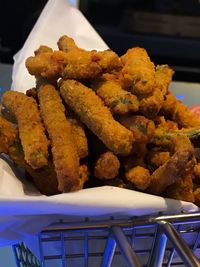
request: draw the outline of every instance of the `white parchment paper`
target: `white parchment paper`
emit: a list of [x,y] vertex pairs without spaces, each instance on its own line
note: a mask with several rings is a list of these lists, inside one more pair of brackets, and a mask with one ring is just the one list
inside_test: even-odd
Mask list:
[[[0,245],[6,245],[29,239],[40,231],[46,226],[59,218],[68,218],[73,215],[77,218],[87,216],[96,216],[121,215],[125,216],[154,214],[158,212],[176,213],[177,212],[191,212],[199,210],[196,206],[191,203],[167,199],[134,191],[108,186],[96,188],[86,189],[76,192],[47,197],[38,193],[36,189],[22,179],[23,173],[10,168],[5,161],[0,159]],[[25,59],[29,56],[33,55],[34,51],[41,45],[48,45],[56,49],[56,43],[60,36],[66,34],[72,37],[80,47],[90,50],[91,49],[103,50],[108,47],[84,17],[79,10],[69,5],[68,0],[50,0],[45,7],[42,13],[24,45],[15,57],[12,80],[13,78],[12,89],[23,92],[35,85],[34,78],[29,75],[25,67]]]

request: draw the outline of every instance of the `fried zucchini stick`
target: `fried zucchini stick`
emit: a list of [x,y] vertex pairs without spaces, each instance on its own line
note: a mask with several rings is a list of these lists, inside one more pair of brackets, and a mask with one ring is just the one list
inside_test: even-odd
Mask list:
[[2,99],[2,103],[10,113],[14,114],[16,118],[18,124],[19,130],[19,136],[21,141],[25,156],[26,161],[33,169],[37,169],[47,165],[48,161],[48,142],[47,138],[45,134],[45,130],[41,121],[40,114],[37,105],[36,101],[32,98],[27,96],[22,93],[13,91],[8,91],[3,94]]
[[130,91],[139,96],[140,95],[146,95],[152,92],[155,85],[155,67],[153,63],[151,61],[145,49],[138,47],[133,47],[135,48],[128,49],[125,55],[122,56],[121,59],[123,66],[122,70],[121,71],[121,79],[122,87]]
[[[38,76],[49,79],[57,79],[60,77],[72,79],[78,79],[78,80],[95,78],[99,76],[105,72],[109,72],[121,68],[121,62],[117,54],[110,50],[100,51],[99,52],[94,50],[88,51],[74,46],[69,49],[63,49],[64,51],[58,50],[51,51],[47,49],[40,49],[36,50],[35,56],[28,57],[25,64],[28,70],[31,75]],[[62,48],[61,44],[59,48]]]
[[163,104],[163,106],[162,108],[164,113],[168,116],[174,121],[178,123],[180,127],[190,128],[193,127],[199,127],[200,125],[200,117],[192,112],[188,107],[179,100],[175,98],[175,96],[170,93],[166,95],[166,99]]
[[55,170],[57,174],[58,182],[58,189],[62,192],[66,192],[73,191],[77,190],[79,183],[79,159],[76,147],[72,136],[70,123],[67,120],[65,114],[65,109],[61,99],[57,91],[53,85],[47,84],[39,88],[38,96],[40,104],[41,114],[45,125],[48,132],[52,147],[53,161],[55,166]]
[[156,67],[155,78],[155,82],[153,91],[150,94],[143,97],[141,95],[141,99],[139,109],[142,114],[149,118],[154,118],[159,112],[163,104],[165,95],[166,95],[168,91],[168,87],[172,79],[172,78],[174,71],[167,65],[159,65]]
[[106,79],[93,83],[92,88],[96,93],[110,109],[113,115],[114,114],[124,114],[138,111],[139,107],[139,102],[136,96],[127,91],[122,89],[120,84],[116,81],[112,80],[104,80]]
[[0,115],[0,153],[8,153],[8,150],[9,148],[14,142],[17,137],[18,133],[19,132],[15,129],[13,124],[2,117]]
[[134,141],[132,133],[118,122],[114,120],[111,113],[107,107],[103,103],[101,99],[89,88],[85,86],[79,82],[72,80],[65,80],[61,85],[60,90],[61,94],[65,101],[69,106],[79,117],[82,122],[86,124],[89,129],[96,135],[97,135],[102,142],[107,146],[107,148],[116,154],[127,155],[131,153],[133,146],[133,141]]
[[150,143],[152,140],[154,135],[155,129],[155,125],[153,121],[146,118],[146,117],[138,115],[127,115],[125,116],[121,116],[118,118],[119,122],[132,132],[135,140],[135,142],[142,143]]

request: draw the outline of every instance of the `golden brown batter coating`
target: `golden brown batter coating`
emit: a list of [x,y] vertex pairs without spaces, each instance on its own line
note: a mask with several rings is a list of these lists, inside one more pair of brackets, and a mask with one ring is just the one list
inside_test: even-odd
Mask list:
[[8,150],[9,148],[14,142],[17,137],[18,133],[17,129],[15,129],[13,124],[5,119],[1,116],[0,117],[0,153],[8,153]]
[[57,91],[54,86],[47,84],[48,85],[41,86],[38,93],[38,96],[40,104],[41,115],[43,119],[46,128],[48,132],[51,143],[52,148],[53,160],[55,166],[55,170],[57,174],[58,182],[58,189],[62,192],[67,192],[77,190],[79,183],[79,160],[76,146],[75,146],[71,130],[70,124],[67,120],[65,114],[65,109],[61,99]]
[[92,86],[98,96],[102,99],[106,106],[108,106],[113,114],[124,114],[138,111],[139,107],[139,102],[136,96],[127,91],[122,89],[121,85],[116,81],[112,80],[106,80],[104,79],[94,83]]
[[155,129],[155,125],[153,121],[146,118],[146,117],[138,115],[125,115],[127,116],[123,116],[119,117],[119,122],[132,132],[135,140],[135,142],[142,143],[150,143],[154,135]]
[[76,144],[77,150],[78,155],[80,159],[82,159],[88,156],[89,153],[88,148],[88,142],[84,129],[83,125],[78,118],[71,114],[67,114],[67,119],[69,122],[71,127],[71,131],[73,136],[74,142]]
[[155,87],[161,91],[163,95],[165,95],[167,94],[169,85],[172,80],[173,75],[174,73],[173,69],[172,69],[167,65],[158,65],[156,66],[155,79]]
[[3,94],[2,98],[2,102],[6,109],[10,111],[16,118],[18,124],[19,130],[19,136],[21,141],[25,156],[26,161],[33,169],[37,169],[47,165],[48,161],[48,142],[43,125],[42,124],[39,111],[37,105],[36,101],[32,98],[27,96],[22,93],[13,91],[8,91]]
[[153,91],[155,84],[155,67],[153,63],[151,61],[145,49],[143,48],[137,47],[133,47],[135,48],[128,49],[125,55],[122,56],[121,59],[123,66],[122,70],[121,71],[121,80],[123,88],[125,88],[137,95],[145,95],[150,93]]
[[166,100],[164,101],[163,106],[162,108],[165,114],[169,116],[173,121],[177,122],[180,127],[190,128],[191,127],[199,127],[200,125],[200,117],[191,111],[190,110],[188,107],[179,100],[175,98],[175,96],[170,93],[166,96]]
[[97,160],[94,167],[94,175],[96,178],[103,179],[111,179],[115,178],[118,174],[120,166],[120,163],[117,157],[112,152],[108,151],[100,155],[100,156]]
[[[44,78],[51,79],[57,79],[62,76],[65,79],[77,79],[79,80],[96,78],[105,72],[109,72],[121,68],[121,62],[117,54],[110,50],[100,51],[99,52],[94,50],[90,51],[78,48],[73,42],[71,49],[62,49],[63,51],[59,50],[51,51],[48,47],[44,46],[35,51],[35,56],[27,58],[25,63],[28,70],[31,75],[40,76]],[[62,48],[63,45],[61,41],[58,41],[59,48]]]
[[82,122],[86,124],[89,129],[96,135],[97,135],[102,142],[107,146],[107,148],[116,154],[127,155],[132,151],[133,143],[133,137],[132,133],[118,122],[114,120],[111,113],[107,107],[103,103],[101,99],[89,88],[85,86],[79,82],[72,80],[67,80],[62,83],[60,90],[61,94],[65,101],[74,112],[78,115]]
[[149,170],[141,166],[137,166],[130,169],[125,173],[125,175],[126,179],[132,183],[138,189],[143,191],[144,190],[150,185],[151,180],[151,176]]

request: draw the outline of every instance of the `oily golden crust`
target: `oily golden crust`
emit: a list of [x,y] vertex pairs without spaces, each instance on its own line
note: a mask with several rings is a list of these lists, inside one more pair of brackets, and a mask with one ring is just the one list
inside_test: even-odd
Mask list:
[[66,52],[70,51],[71,50],[78,49],[78,48],[74,40],[68,36],[66,35],[64,35],[60,37],[57,43],[59,50]]
[[103,79],[94,83],[92,87],[95,91],[98,96],[102,99],[106,106],[108,106],[113,114],[124,114],[138,111],[139,107],[139,102],[136,96],[127,91],[123,90],[118,82],[113,80],[107,80]]
[[168,115],[173,121],[177,122],[180,127],[188,128],[193,127],[199,127],[200,125],[200,117],[192,112],[190,109],[179,100],[176,99],[175,96],[170,93],[166,96],[166,100],[164,101],[163,106],[162,108],[164,113]]
[[129,115],[125,116],[121,116],[119,119],[119,122],[132,132],[135,140],[135,142],[142,143],[150,143],[154,135],[155,129],[155,125],[153,121],[146,118],[146,117],[138,115]]
[[26,59],[25,65],[30,74],[39,77],[50,79],[57,79],[60,77],[65,65],[67,64],[67,60],[66,53],[65,53],[61,51],[55,51],[51,52],[46,52],[37,54]]
[[155,117],[159,112],[162,106],[164,99],[163,93],[157,88],[155,88],[152,93],[148,96],[142,98],[139,104],[139,111],[148,118],[155,118]]
[[161,91],[164,96],[167,94],[169,85],[172,80],[174,73],[173,69],[172,69],[167,65],[158,65],[156,66],[155,79],[155,87]]
[[143,191],[144,190],[150,185],[151,180],[151,176],[149,170],[141,166],[137,166],[128,170],[125,174],[126,179],[130,182],[138,189]]
[[53,160],[55,166],[55,170],[57,174],[58,182],[58,188],[61,192],[65,192],[77,190],[79,183],[79,160],[77,151],[73,138],[71,131],[71,127],[65,116],[65,109],[61,99],[57,91],[54,86],[48,84],[40,87],[38,95],[39,100],[40,104],[41,115],[42,117],[50,138],[52,148]]
[[99,97],[89,88],[85,86],[79,82],[72,80],[67,80],[62,83],[60,90],[61,94],[65,101],[70,107],[79,117],[82,122],[86,124],[89,129],[96,135],[97,135],[102,142],[113,152],[116,154],[127,155],[132,151],[133,143],[133,137],[131,132],[119,123],[113,119],[111,113],[107,107],[103,103]]
[[77,148],[77,152],[80,159],[82,159],[88,156],[89,153],[88,148],[88,142],[87,137],[85,133],[83,125],[78,118],[77,118],[73,115],[72,114],[68,114],[67,117],[68,122],[70,123],[72,135]]
[[0,153],[8,153],[8,150],[9,148],[14,142],[17,137],[18,133],[16,129],[14,128],[13,124],[5,119],[1,116],[0,117]]
[[26,161],[33,169],[37,169],[47,165],[48,159],[48,141],[46,137],[44,128],[42,124],[39,112],[36,101],[32,98],[27,96],[22,93],[13,91],[8,91],[3,94],[2,98],[2,102],[6,109],[10,111],[11,113],[15,115],[18,124],[19,130],[19,136],[21,141],[25,156]]
[[103,72],[109,72],[121,68],[121,62],[117,54],[110,50],[101,51],[99,52],[94,50],[92,51],[88,51],[75,47],[66,51],[66,52],[59,50],[51,51],[43,49],[40,47],[34,56],[27,58],[25,63],[26,67],[31,75],[38,76],[49,79],[57,79],[62,76],[65,79],[75,79],[80,80],[89,79],[93,79],[100,76]]
[[152,92],[155,84],[155,67],[153,63],[151,61],[145,49],[138,47],[133,47],[135,48],[128,49],[125,55],[122,56],[121,59],[123,66],[122,70],[121,71],[121,81],[123,88],[125,88],[129,90],[137,95],[144,95],[148,94]]
[[111,179],[115,178],[118,174],[120,166],[120,163],[117,157],[112,152],[108,151],[100,155],[100,156],[97,160],[94,167],[94,175],[96,178],[103,179]]

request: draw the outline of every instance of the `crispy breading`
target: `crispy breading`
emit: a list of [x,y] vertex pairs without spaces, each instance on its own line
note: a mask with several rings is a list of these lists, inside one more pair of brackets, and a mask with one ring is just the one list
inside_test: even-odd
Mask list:
[[74,142],[76,144],[77,150],[78,155],[80,159],[82,159],[88,156],[89,153],[88,148],[88,142],[87,137],[84,130],[84,126],[80,121],[74,114],[72,116],[72,113],[69,113],[65,116],[67,116],[67,120],[69,121],[71,127],[71,131],[73,136]]
[[78,82],[74,80],[65,80],[61,85],[60,90],[61,94],[65,101],[70,107],[79,117],[82,122],[86,124],[89,129],[102,140],[102,141],[108,148],[110,150],[116,154],[126,155],[132,152],[133,145],[133,141],[134,141],[132,133],[118,122],[114,120],[111,113],[107,107],[103,103],[101,99],[89,88]]
[[2,102],[6,109],[10,111],[16,118],[18,124],[19,130],[19,135],[22,145],[24,151],[25,157],[26,162],[34,169],[40,168],[48,164],[48,142],[42,122],[36,101],[31,97],[26,96],[22,93],[13,91],[8,91],[3,94],[2,98]]
[[65,109],[63,104],[58,92],[53,85],[47,84],[39,88],[38,96],[40,105],[41,115],[43,119],[46,128],[48,132],[51,143],[53,159],[58,180],[58,189],[62,192],[66,192],[73,191],[77,190],[79,183],[79,159],[77,149],[74,142],[71,130],[71,125],[67,120],[65,114]]
[[108,106],[113,114],[124,114],[138,111],[139,107],[139,102],[136,96],[127,91],[122,89],[121,85],[116,81],[112,80],[100,79],[102,80],[97,81],[92,85],[92,89],[95,90],[96,94],[102,99],[106,106]]
[[100,51],[94,51],[96,50],[89,51],[79,48],[75,45],[70,49],[64,49],[64,51],[58,50],[51,51],[45,46],[41,47],[35,52],[35,56],[32,56],[26,59],[25,65],[31,75],[40,76],[44,78],[51,79],[57,79],[62,76],[65,79],[76,79],[80,80],[85,79],[91,79],[95,78],[99,76],[103,73],[112,71],[121,68],[121,63],[120,59],[117,54],[110,50]]
[[121,58],[121,62],[122,60],[123,67],[121,71],[121,79],[122,87],[125,88],[130,91],[137,95],[145,95],[150,93],[153,91],[155,84],[155,67],[153,63],[150,59],[145,49],[140,47],[135,47],[127,50],[126,54],[124,54]]
[[128,115],[124,116],[121,116],[118,118],[119,122],[132,132],[135,140],[135,142],[142,143],[149,143],[151,142],[154,135],[155,129],[155,125],[153,121],[143,116],[139,115]]
[[94,175],[96,178],[103,179],[111,179],[115,178],[118,174],[120,166],[120,163],[117,157],[112,152],[108,151],[104,153],[100,155],[100,156],[97,160],[94,167]]
[[8,150],[9,148],[14,142],[17,137],[18,133],[17,129],[15,128],[13,124],[5,119],[1,116],[0,117],[0,153],[8,153]]
[[175,96],[170,93],[166,95],[166,99],[163,104],[162,108],[164,113],[170,117],[173,121],[177,122],[180,127],[190,128],[191,127],[199,127],[200,125],[200,117],[196,114],[191,111],[188,107],[179,100],[175,98]]
[[126,172],[125,171],[125,176],[127,180],[131,182],[136,188],[143,191],[144,190],[150,185],[151,180],[151,176],[149,170],[141,166],[137,166],[130,169]]

